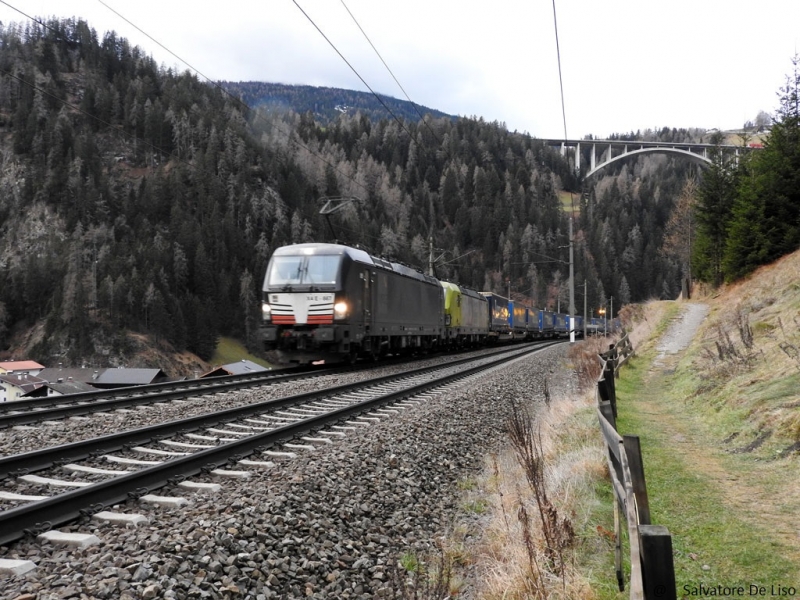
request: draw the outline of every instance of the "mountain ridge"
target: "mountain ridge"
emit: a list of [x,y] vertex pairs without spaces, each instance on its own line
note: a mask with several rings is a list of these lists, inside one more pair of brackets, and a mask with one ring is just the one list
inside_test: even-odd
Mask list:
[[291,110],[300,114],[311,112],[316,120],[323,124],[328,124],[334,121],[342,114],[354,115],[358,112],[375,122],[384,119],[393,117],[387,111],[387,106],[398,119],[416,122],[426,115],[436,118],[447,118],[455,121],[458,117],[439,110],[384,94],[375,95],[369,92],[322,86],[300,85],[253,81],[221,81],[217,83],[226,91],[239,98],[251,108],[273,108],[279,111]]

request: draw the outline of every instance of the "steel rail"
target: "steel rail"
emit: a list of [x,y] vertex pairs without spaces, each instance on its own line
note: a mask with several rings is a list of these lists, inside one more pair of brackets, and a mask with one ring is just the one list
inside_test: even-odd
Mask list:
[[[506,361],[507,357],[501,356],[491,361],[404,389],[399,390],[317,416],[313,416],[273,430],[204,450],[129,474],[123,475],[76,490],[0,513],[0,545],[5,545],[22,537],[27,533],[34,534],[98,511],[105,507],[141,496],[166,485],[244,458],[259,448],[268,448],[281,442],[386,404],[390,404],[496,366]],[[548,344],[518,352],[517,357],[543,350]]]
[[310,370],[303,366],[279,370],[205,379],[162,383],[64,395],[15,401],[0,404],[0,430],[13,426],[35,424],[45,421],[167,401],[228,391],[269,384],[353,371],[352,367],[315,368]]
[[[419,368],[367,380],[241,406],[169,422],[107,435],[90,439],[0,458],[0,480],[87,458],[95,454],[104,454],[127,446],[141,444],[168,438],[173,435],[189,432],[248,417],[272,409],[276,409],[336,394],[346,393],[354,389],[379,385],[388,381],[408,378],[478,360],[474,357],[450,362],[444,365],[438,365]],[[506,353],[515,351],[507,349]]]
[[28,411],[40,418],[46,418],[49,407],[66,408],[71,405],[92,406],[112,406],[106,402],[136,399],[141,404],[160,401],[164,395],[179,396],[202,395],[217,392],[219,386],[229,386],[237,384],[242,387],[269,382],[277,382],[329,374],[341,370],[332,368],[324,369],[313,369],[293,367],[292,368],[235,375],[166,382],[62,395],[58,395],[41,398],[30,398],[0,404],[0,428],[24,423],[16,422],[14,418],[21,415],[21,411]]

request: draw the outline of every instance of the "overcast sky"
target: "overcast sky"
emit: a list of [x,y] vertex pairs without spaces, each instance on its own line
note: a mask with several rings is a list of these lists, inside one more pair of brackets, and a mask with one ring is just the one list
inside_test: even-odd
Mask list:
[[[800,41],[800,0],[556,0],[556,5],[568,138],[576,138],[664,127],[737,128],[763,110],[773,115]],[[539,138],[564,138],[552,0],[343,0],[414,102],[453,114],[502,121],[512,130],[526,131]],[[276,82],[368,90],[291,0],[197,0],[191,3],[177,0],[104,0],[106,4],[211,79]],[[405,97],[351,19],[341,0],[296,0],[375,91],[399,98]],[[83,17],[101,34],[111,29],[143,48],[165,67],[188,68],[97,0],[1,0],[32,16]],[[0,22],[25,21],[25,17],[0,2]]]

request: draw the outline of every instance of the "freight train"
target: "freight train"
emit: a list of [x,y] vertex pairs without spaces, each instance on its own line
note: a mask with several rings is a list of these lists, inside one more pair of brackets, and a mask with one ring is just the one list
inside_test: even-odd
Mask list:
[[[385,355],[474,346],[495,342],[564,336],[569,334],[569,316],[536,309],[493,293],[474,291],[450,282],[442,281],[406,266],[371,255],[361,249],[336,244],[306,243],[278,248],[272,256],[266,271],[263,287],[261,333],[265,349],[278,351],[283,362],[305,363],[323,360],[327,362],[354,361],[360,358],[377,359]],[[575,316],[576,334],[583,334],[583,318]]]

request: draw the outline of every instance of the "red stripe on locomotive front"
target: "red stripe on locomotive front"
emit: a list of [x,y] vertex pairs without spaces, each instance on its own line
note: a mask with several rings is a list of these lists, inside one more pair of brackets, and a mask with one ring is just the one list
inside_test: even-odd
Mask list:
[[287,316],[273,315],[272,319],[273,323],[283,325],[291,324],[295,324],[295,316]]
[[333,324],[333,317],[334,316],[330,315],[310,316],[308,318],[308,324]]

